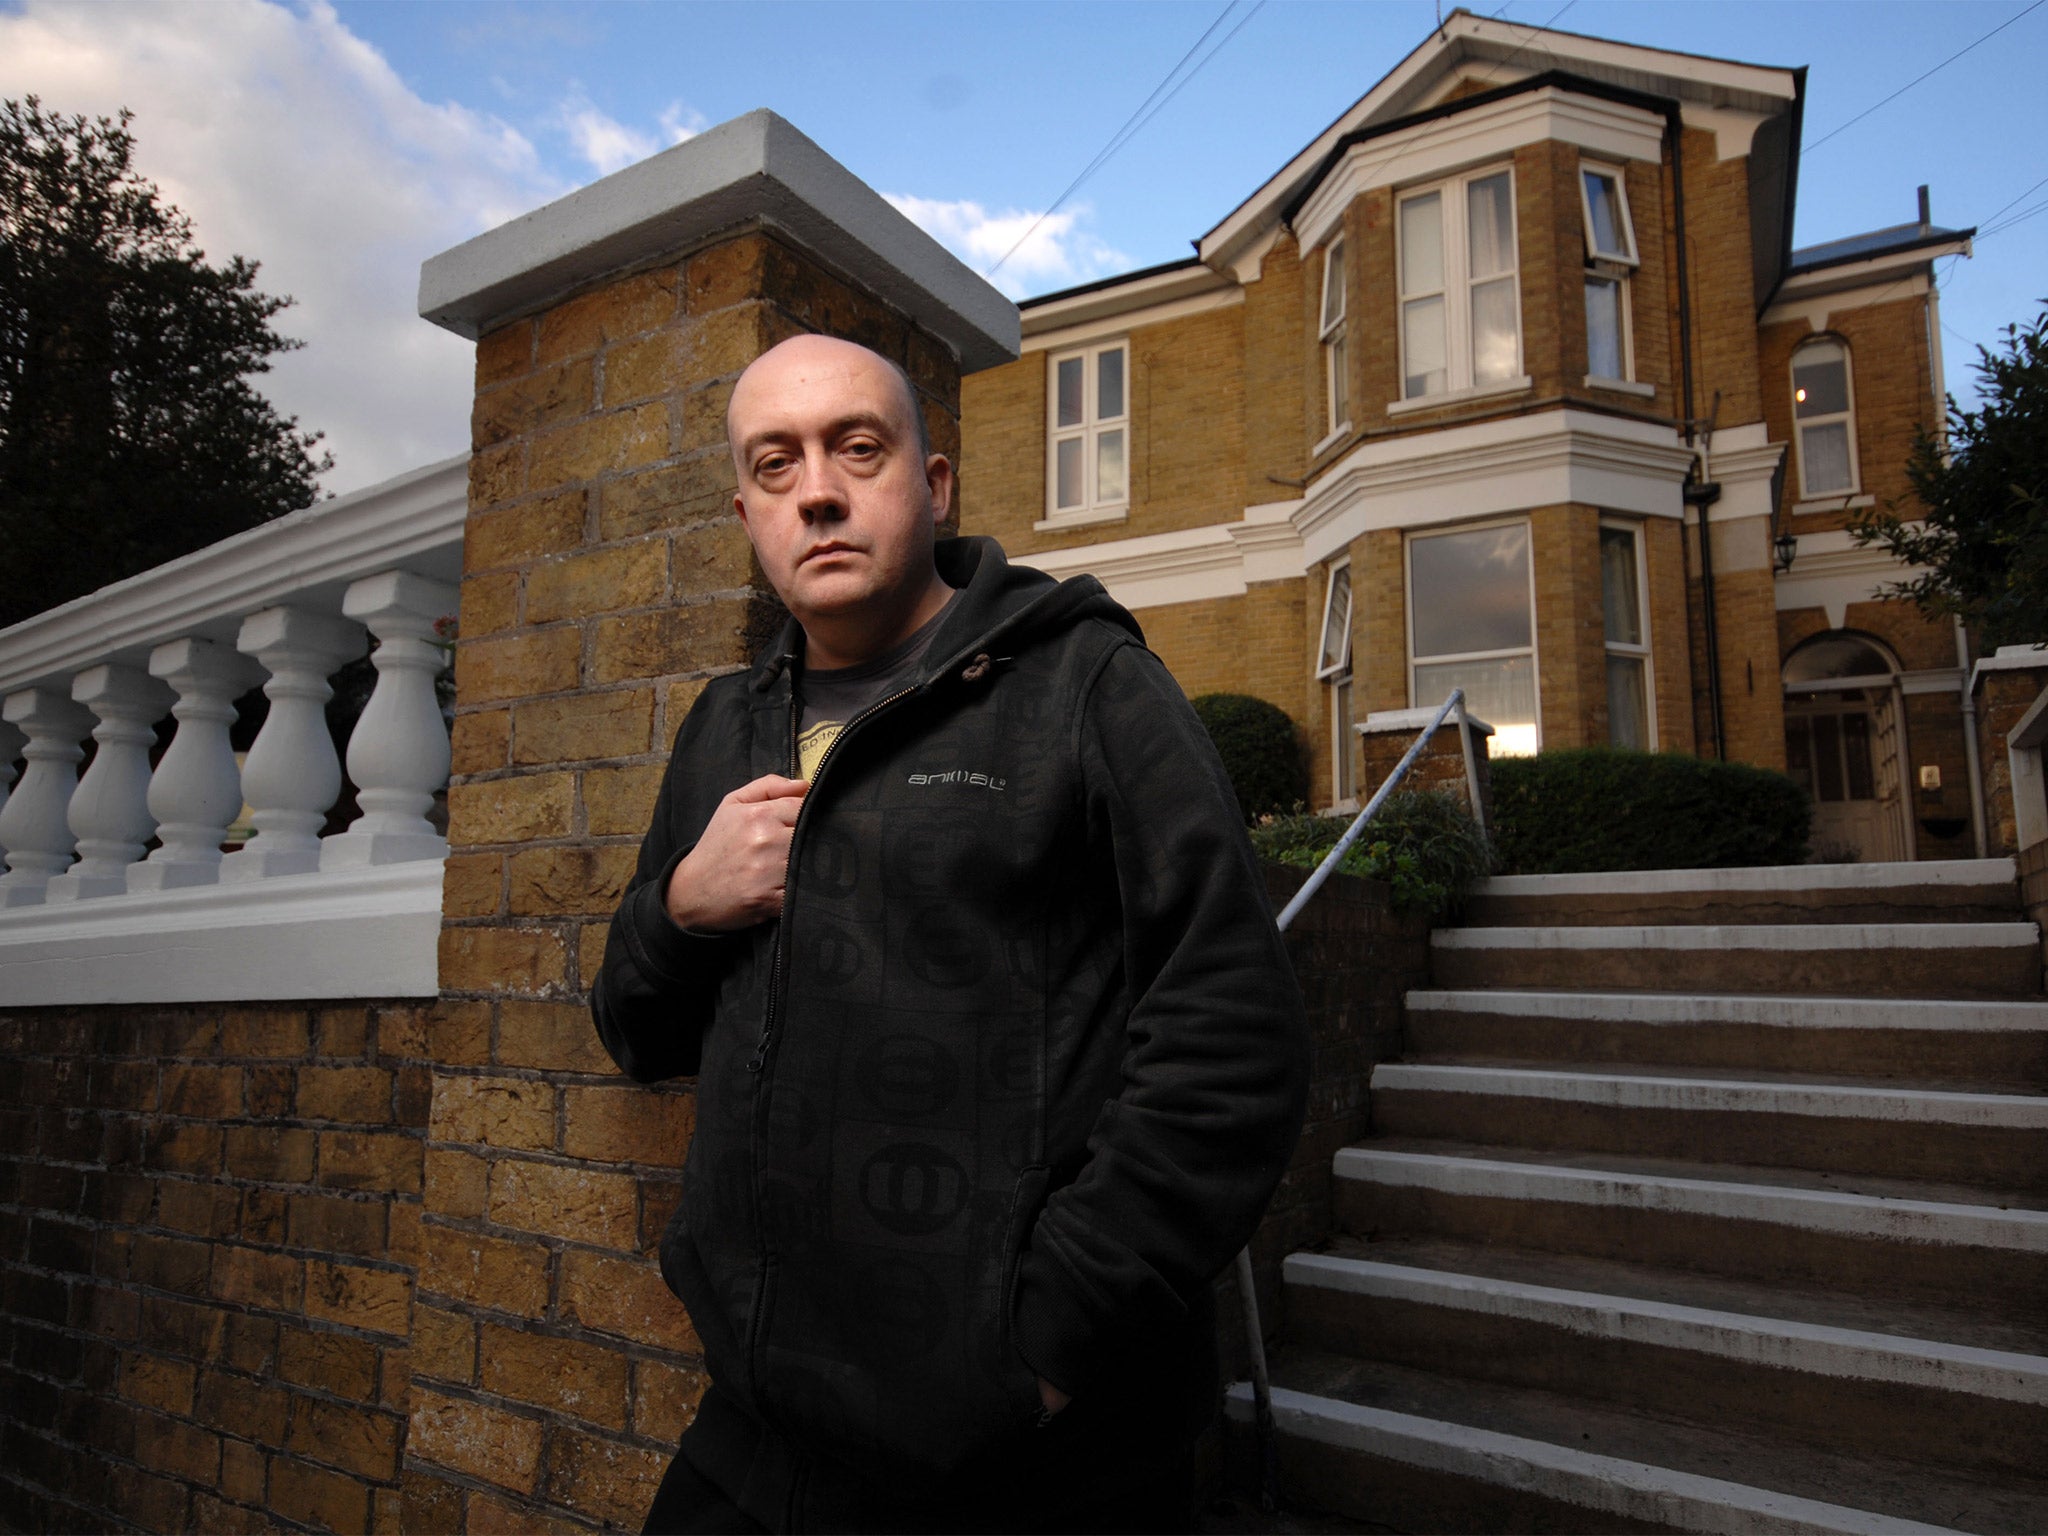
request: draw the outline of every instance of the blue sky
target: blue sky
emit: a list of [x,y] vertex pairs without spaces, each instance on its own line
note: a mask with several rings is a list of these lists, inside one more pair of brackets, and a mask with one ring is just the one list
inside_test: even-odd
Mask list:
[[[1433,0],[1338,4],[1299,0],[1060,4],[594,4],[351,0],[283,5],[261,0],[142,4],[0,3],[0,94],[39,90],[49,105],[78,111],[136,107],[143,165],[196,217],[206,244],[265,260],[265,281],[301,300],[286,323],[309,342],[271,380],[280,402],[330,432],[341,490],[461,449],[467,398],[463,349],[411,317],[411,287],[423,256],[703,127],[761,105],[783,114],[981,269],[1010,247],[1208,31],[1198,72],[1009,260],[996,281],[1020,296],[1185,256],[1198,237],[1424,38],[1438,16]],[[2048,53],[2048,7],[2026,0],[1885,3],[1663,4],[1614,0],[1509,0],[1503,20],[1810,70],[1796,240],[1806,244],[1914,218],[1914,187],[1930,183],[1936,222],[1958,226],[2047,207],[2048,109],[2038,76]],[[2048,298],[2048,211],[1985,240],[1943,280],[1951,388],[1967,392],[1970,349]],[[1878,102],[2003,22],[2004,30],[1885,105]]]

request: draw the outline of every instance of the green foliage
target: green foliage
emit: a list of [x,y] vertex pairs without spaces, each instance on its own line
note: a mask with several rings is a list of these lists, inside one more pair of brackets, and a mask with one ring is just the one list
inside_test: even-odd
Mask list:
[[275,332],[270,320],[291,302],[256,290],[257,265],[238,256],[213,267],[194,244],[191,222],[135,171],[128,112],[117,120],[47,113],[35,96],[0,103],[0,550],[0,627],[310,503],[330,458],[310,456],[318,438],[278,415],[248,381],[274,354],[299,345]]
[[1503,873],[1524,874],[1796,864],[1806,857],[1812,810],[1807,794],[1785,775],[1765,769],[1679,754],[1588,748],[1545,752],[1533,757],[1496,759],[1492,764],[1492,829]]
[[1241,694],[1213,693],[1194,698],[1191,705],[1216,747],[1248,823],[1267,816],[1295,811],[1305,803],[1309,789],[1303,754],[1293,721],[1284,711],[1262,699]]
[[1852,531],[1861,545],[1879,544],[1900,561],[1929,568],[1917,578],[1888,585],[1886,594],[1909,598],[1931,617],[1958,615],[1981,634],[1984,647],[2048,639],[2048,308],[2028,325],[2006,327],[2004,346],[1995,351],[1980,347],[1976,366],[1984,404],[1966,412],[1947,401],[1948,440],[1945,446],[1924,428],[1918,432],[1906,467],[1915,495],[1925,510],[1925,522],[1908,521],[1897,504],[1852,515]]
[[[1391,886],[1394,910],[1439,915],[1453,909],[1472,883],[1488,873],[1491,853],[1458,792],[1446,789],[1402,791],[1389,796],[1339,866],[1341,872],[1384,880]],[[1351,817],[1302,814],[1273,819],[1252,829],[1253,848],[1265,859],[1302,868],[1315,868],[1348,828]]]

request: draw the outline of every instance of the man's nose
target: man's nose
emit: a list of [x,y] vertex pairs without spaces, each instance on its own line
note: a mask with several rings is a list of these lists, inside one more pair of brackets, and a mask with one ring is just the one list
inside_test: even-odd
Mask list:
[[843,517],[847,509],[846,487],[838,465],[830,453],[814,449],[805,455],[802,477],[797,498],[798,511],[809,521],[813,521]]

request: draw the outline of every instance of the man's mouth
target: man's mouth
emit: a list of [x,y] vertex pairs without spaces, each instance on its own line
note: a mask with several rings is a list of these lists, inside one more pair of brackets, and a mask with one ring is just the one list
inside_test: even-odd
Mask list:
[[840,541],[827,541],[811,548],[802,558],[799,564],[824,556],[846,553],[862,553],[857,547]]

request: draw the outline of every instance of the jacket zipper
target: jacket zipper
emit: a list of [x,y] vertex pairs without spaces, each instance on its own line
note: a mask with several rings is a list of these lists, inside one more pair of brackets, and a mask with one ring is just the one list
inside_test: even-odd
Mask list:
[[[873,703],[849,720],[828,747],[811,779],[811,788],[795,822],[785,869],[785,908],[778,923],[771,959],[768,995],[762,1031],[754,1052],[747,1064],[749,1072],[763,1072],[771,1046],[781,1000],[783,960],[798,843],[816,786],[844,740],[859,725],[918,691],[916,684]],[[800,768],[796,746],[797,714],[792,700],[790,755],[792,777]]]

